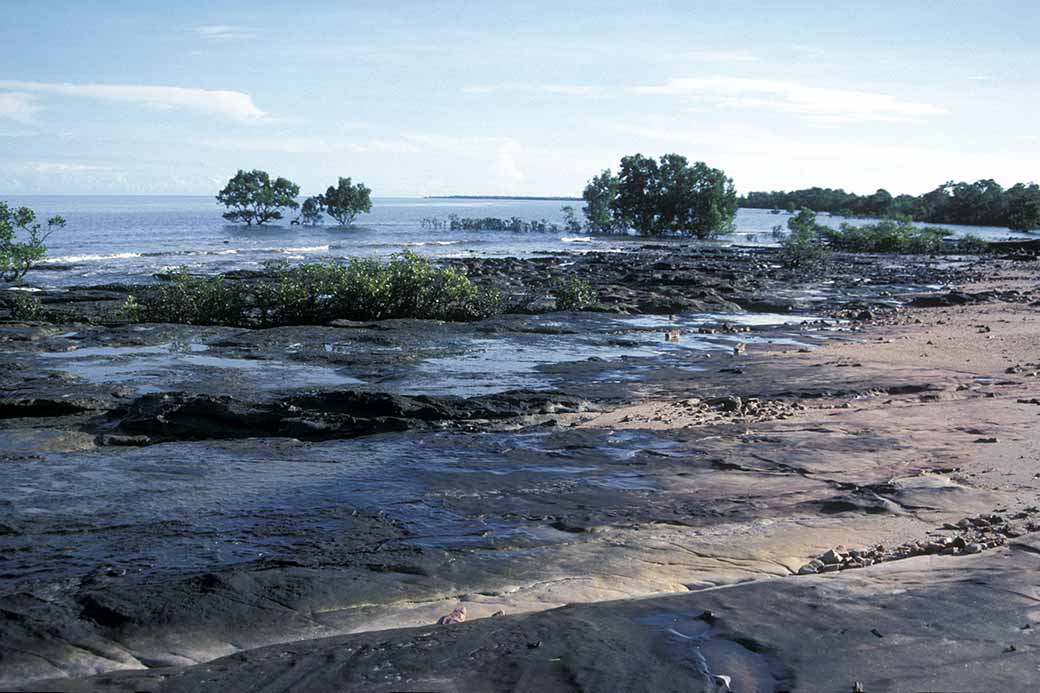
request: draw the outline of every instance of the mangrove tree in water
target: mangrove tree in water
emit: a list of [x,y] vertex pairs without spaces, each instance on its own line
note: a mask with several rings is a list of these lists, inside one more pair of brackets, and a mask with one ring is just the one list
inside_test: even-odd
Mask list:
[[372,204],[370,196],[371,190],[362,183],[353,184],[350,177],[344,178],[340,176],[337,187],[330,186],[325,193],[318,198],[325,211],[342,226],[349,226],[360,213],[367,213],[371,211]]
[[645,235],[690,235],[700,238],[710,238],[730,231],[737,208],[737,198],[732,180],[722,171],[699,161],[691,165],[685,157],[677,154],[666,154],[658,160],[637,154],[621,158],[619,172],[616,176],[608,169],[589,181],[583,195],[586,202],[585,214],[590,229],[600,231],[631,229]]
[[261,225],[269,221],[282,219],[282,209],[297,209],[299,205],[296,200],[300,190],[298,185],[280,176],[272,181],[267,171],[255,170],[249,171],[240,170],[216,196],[217,201],[229,209],[222,216],[230,222],[243,222],[248,225]]

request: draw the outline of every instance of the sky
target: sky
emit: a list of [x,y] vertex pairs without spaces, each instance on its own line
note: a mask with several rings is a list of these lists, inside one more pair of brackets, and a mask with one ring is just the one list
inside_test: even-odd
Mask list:
[[588,179],[632,152],[655,156],[673,151],[725,170],[740,192],[819,186],[918,194],[949,180],[995,179],[1004,186],[1040,178],[1040,3],[1016,1],[848,2],[653,1],[629,2],[363,2],[169,2],[102,0],[0,1],[0,194],[214,194],[237,169],[261,168],[299,183],[305,193],[317,193],[344,175],[367,183],[376,197],[453,194],[578,195]]

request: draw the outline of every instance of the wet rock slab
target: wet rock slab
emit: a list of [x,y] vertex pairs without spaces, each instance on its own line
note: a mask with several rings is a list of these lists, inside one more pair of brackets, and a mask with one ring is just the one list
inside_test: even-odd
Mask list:
[[465,623],[312,640],[252,650],[195,666],[109,674],[79,681],[52,681],[46,687],[53,690],[108,690],[189,691],[217,688],[221,690],[524,691],[617,690],[646,691],[852,691],[856,686],[865,691],[954,690],[1031,690],[1040,684],[1035,664],[1037,615],[1031,594],[1040,588],[1040,546],[1033,534],[987,554],[944,559],[923,557],[832,576],[763,581],[676,596],[568,607],[526,616],[506,616]]

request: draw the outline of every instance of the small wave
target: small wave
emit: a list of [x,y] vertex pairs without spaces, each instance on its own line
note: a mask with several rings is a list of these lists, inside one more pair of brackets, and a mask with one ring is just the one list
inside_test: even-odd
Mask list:
[[327,244],[324,245],[293,247],[260,248],[257,252],[281,253],[289,254],[315,252],[325,252],[330,250],[330,246]]
[[58,264],[117,259],[125,259],[137,257],[141,257],[141,253],[128,252],[127,253],[72,255],[51,257],[41,262],[41,264]]
[[451,241],[436,241],[414,242],[406,242],[401,245],[408,247],[418,247],[431,245],[434,246],[444,246],[457,245],[462,243],[461,239]]
[[561,241],[565,243],[583,243],[592,242],[592,236],[565,236],[560,238]]
[[240,252],[236,249],[227,249],[218,251],[212,250],[197,250],[159,251],[148,252],[140,253],[141,257],[159,257],[182,256],[198,256],[221,255],[231,255]]

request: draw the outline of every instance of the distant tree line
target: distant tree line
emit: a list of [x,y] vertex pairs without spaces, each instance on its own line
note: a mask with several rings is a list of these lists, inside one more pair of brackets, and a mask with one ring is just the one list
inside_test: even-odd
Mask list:
[[950,181],[921,196],[904,195],[894,196],[882,188],[869,195],[859,195],[842,190],[816,187],[796,191],[750,192],[739,200],[740,206],[748,208],[794,210],[805,209],[845,216],[863,216],[886,218],[903,215],[922,222],[1006,227],[1017,230],[1031,230],[1040,228],[1040,185],[1019,183],[1007,190],[990,178],[971,183]]

